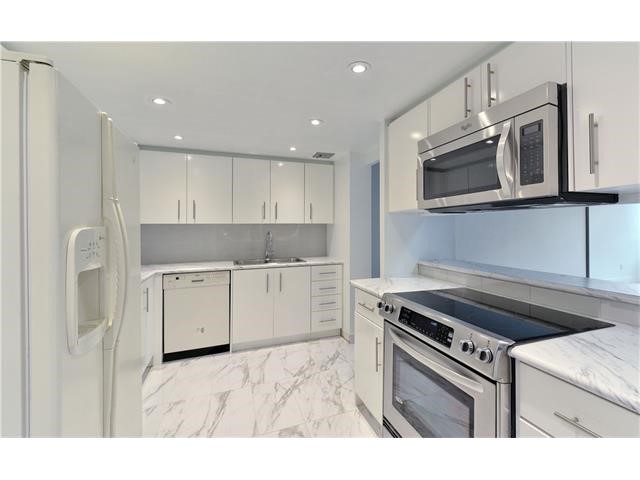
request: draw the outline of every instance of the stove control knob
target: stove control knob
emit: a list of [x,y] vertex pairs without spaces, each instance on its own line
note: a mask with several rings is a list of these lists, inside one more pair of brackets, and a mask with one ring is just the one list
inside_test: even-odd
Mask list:
[[395,309],[395,307],[391,304],[385,304],[384,309],[385,312],[388,313],[392,313]]
[[380,301],[378,301],[377,304],[377,308],[379,309],[383,309],[385,305],[384,302]]
[[466,339],[461,339],[459,343],[459,347],[460,351],[469,355],[470,355],[474,352],[475,348],[473,341]]
[[478,350],[476,356],[479,361],[483,363],[490,364],[493,360],[493,354],[489,348],[483,348]]

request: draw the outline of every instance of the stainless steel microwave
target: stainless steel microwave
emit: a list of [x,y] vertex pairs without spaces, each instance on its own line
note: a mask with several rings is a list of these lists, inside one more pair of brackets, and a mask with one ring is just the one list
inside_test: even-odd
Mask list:
[[612,194],[568,192],[567,130],[566,125],[567,111],[566,86],[549,82],[423,139],[418,142],[419,162],[417,177],[418,207],[435,212],[452,213],[478,210],[505,209],[563,204],[568,205],[599,203],[615,203],[618,195]]

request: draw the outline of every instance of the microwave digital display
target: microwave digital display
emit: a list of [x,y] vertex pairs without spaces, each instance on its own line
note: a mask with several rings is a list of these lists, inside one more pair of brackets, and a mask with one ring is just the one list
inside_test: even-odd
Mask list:
[[543,121],[541,120],[535,122],[521,127],[519,136],[520,144],[519,154],[520,162],[520,185],[530,185],[544,182],[544,156],[543,133]]

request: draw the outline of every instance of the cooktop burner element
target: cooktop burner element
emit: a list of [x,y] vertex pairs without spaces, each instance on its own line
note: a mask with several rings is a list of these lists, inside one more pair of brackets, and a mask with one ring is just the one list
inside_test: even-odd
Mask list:
[[491,294],[465,288],[456,288],[434,291],[420,291],[395,294],[400,297],[505,338],[518,342],[582,332],[607,327],[612,325],[601,321]]

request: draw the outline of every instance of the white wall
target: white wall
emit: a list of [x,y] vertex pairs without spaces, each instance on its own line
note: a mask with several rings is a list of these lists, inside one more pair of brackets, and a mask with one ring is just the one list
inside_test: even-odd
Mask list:
[[583,207],[565,207],[561,208],[531,209],[517,211],[499,211],[464,214],[455,217],[455,259],[547,272],[581,276],[585,276],[585,215]]

